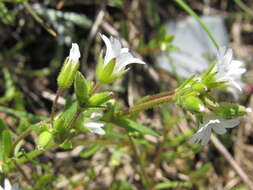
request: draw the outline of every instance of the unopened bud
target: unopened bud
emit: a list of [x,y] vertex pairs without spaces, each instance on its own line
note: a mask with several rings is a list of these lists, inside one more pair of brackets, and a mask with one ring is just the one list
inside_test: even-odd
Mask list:
[[79,48],[77,44],[73,43],[69,55],[66,59],[57,78],[58,87],[62,89],[68,88],[72,85],[74,78],[79,66],[79,62],[80,54]]
[[245,108],[244,106],[232,103],[231,103],[224,102],[220,103],[218,107],[213,110],[216,114],[221,116],[226,119],[232,119],[237,117],[242,116],[250,112],[251,110],[251,108]]
[[205,107],[202,102],[198,97],[194,96],[188,96],[184,98],[182,102],[182,106],[186,109],[192,112],[203,112],[205,111]]
[[75,78],[75,92],[77,99],[78,102],[80,106],[85,106],[83,105],[87,104],[89,95],[93,85],[91,82],[87,81],[83,75],[79,72],[77,72]]
[[37,145],[39,149],[41,149],[45,148],[52,142],[53,138],[53,134],[51,132],[47,131],[43,131],[39,136],[37,141]]

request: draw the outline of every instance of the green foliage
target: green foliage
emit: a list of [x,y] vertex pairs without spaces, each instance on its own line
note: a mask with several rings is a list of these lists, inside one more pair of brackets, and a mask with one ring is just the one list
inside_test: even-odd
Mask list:
[[5,24],[11,24],[13,22],[14,18],[14,17],[8,10],[5,4],[3,4],[5,3],[0,1],[0,20]]
[[87,158],[93,155],[103,147],[103,146],[99,144],[94,144],[96,145],[91,145],[90,147],[86,148],[80,153],[80,157],[85,158]]
[[112,185],[111,190],[133,190],[133,189],[129,183],[125,181],[119,180],[115,181]]
[[8,69],[4,68],[3,67],[3,71],[2,69],[4,75],[5,83],[5,93],[3,97],[0,97],[0,104],[3,103],[5,103],[13,99],[15,95],[16,90],[15,87],[14,82],[11,76],[11,74]]
[[134,132],[136,131],[144,135],[160,136],[160,133],[141,124],[137,123],[136,122],[129,119],[123,118],[119,119],[115,120],[117,121],[112,122],[120,127],[121,127],[125,128],[128,132]]
[[169,181],[171,182],[166,182],[158,183],[155,187],[155,189],[165,189],[172,188],[176,188],[185,187],[190,188],[194,185],[189,181]]
[[174,36],[169,34],[164,27],[160,27],[160,28],[153,38],[146,44],[145,45],[144,40],[143,38],[140,46],[139,49],[140,53],[141,52],[144,54],[149,54],[150,52],[163,51],[172,51],[177,49],[172,43]]

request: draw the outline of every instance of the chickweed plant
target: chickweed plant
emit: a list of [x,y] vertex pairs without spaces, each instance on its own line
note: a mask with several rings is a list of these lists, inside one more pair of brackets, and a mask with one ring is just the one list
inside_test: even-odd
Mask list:
[[[0,189],[16,190],[20,189],[15,183],[13,187],[7,178],[8,174],[17,169],[30,186],[29,189],[40,189],[38,184],[29,180],[21,166],[25,163],[30,162],[36,165],[35,158],[41,155],[58,148],[70,150],[78,146],[75,140],[79,136],[85,134],[95,136],[98,140],[93,143],[93,147],[87,155],[93,154],[101,145],[106,146],[104,143],[115,138],[123,139],[133,152],[134,159],[138,161],[136,170],[139,174],[143,189],[162,189],[160,185],[154,182],[151,175],[147,173],[146,169],[145,156],[141,155],[138,145],[143,143],[137,139],[140,136],[162,136],[166,137],[166,135],[142,124],[137,121],[139,113],[155,107],[161,107],[163,111],[168,108],[167,104],[174,104],[184,109],[188,119],[193,118],[196,123],[196,132],[188,137],[188,144],[199,144],[200,147],[208,145],[212,132],[222,136],[228,131],[239,125],[238,117],[243,116],[252,110],[236,103],[226,102],[221,102],[214,96],[213,92],[229,90],[236,98],[242,90],[243,84],[241,80],[241,75],[246,72],[243,62],[239,61],[233,59],[233,53],[231,49],[223,47],[217,49],[217,58],[202,74],[194,75],[187,79],[174,90],[145,96],[140,98],[134,105],[126,109],[121,109],[121,106],[113,91],[102,91],[104,85],[108,86],[124,76],[131,68],[130,64],[138,64],[138,67],[148,66],[148,63],[135,56],[130,52],[128,48],[123,47],[119,39],[112,36],[109,37],[101,33],[99,36],[105,44],[105,50],[98,56],[96,70],[96,81],[89,81],[79,70],[81,54],[77,43],[73,43],[68,56],[63,63],[57,78],[57,89],[55,98],[52,105],[51,118],[39,118],[39,122],[31,124],[17,136],[1,121],[0,126],[0,171],[2,175],[6,176],[4,184]],[[68,90],[74,88],[74,99],[66,98],[66,104],[62,110],[57,109],[58,100],[63,94],[63,92]],[[34,134],[36,147],[32,150],[26,151],[22,148],[25,140],[30,134]],[[153,161],[156,166],[159,164],[159,156]],[[41,179],[40,184],[45,184],[48,178]],[[188,183],[184,183],[183,186],[192,186]],[[117,165],[117,158],[113,163]],[[161,147],[167,145],[161,143]],[[158,152],[161,153],[162,147]]]

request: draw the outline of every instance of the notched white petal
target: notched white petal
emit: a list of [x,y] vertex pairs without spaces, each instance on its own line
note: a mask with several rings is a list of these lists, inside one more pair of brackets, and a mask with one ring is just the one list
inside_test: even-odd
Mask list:
[[91,132],[96,134],[103,135],[105,134],[105,131],[101,128],[104,127],[105,123],[101,122],[95,122],[91,121],[89,122],[85,122],[84,124],[90,131]]
[[110,62],[111,59],[115,58],[115,54],[113,50],[111,42],[108,37],[102,34],[100,34],[100,35],[104,42],[106,46],[106,51],[104,61],[104,65],[105,65]]

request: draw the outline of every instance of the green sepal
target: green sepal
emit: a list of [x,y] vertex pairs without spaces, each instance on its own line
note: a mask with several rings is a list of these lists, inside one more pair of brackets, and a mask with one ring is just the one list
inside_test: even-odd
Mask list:
[[114,81],[113,77],[114,78],[112,74],[116,63],[116,61],[117,60],[113,59],[111,61],[104,66],[103,66],[101,59],[99,62],[97,68],[97,77],[99,82],[103,84],[105,84],[113,82]]
[[101,93],[97,93],[95,94],[89,99],[88,104],[89,107],[95,107],[100,106],[112,98],[113,94],[112,92],[103,92]]
[[77,72],[75,78],[75,82],[74,84],[76,97],[79,105],[82,107],[86,105],[89,97],[90,92],[93,86],[93,83],[86,80],[84,76],[79,72]]
[[63,89],[69,88],[73,83],[74,78],[79,66],[79,62],[77,63],[75,63],[68,58],[66,58],[66,59],[57,78],[57,80],[58,88]]

